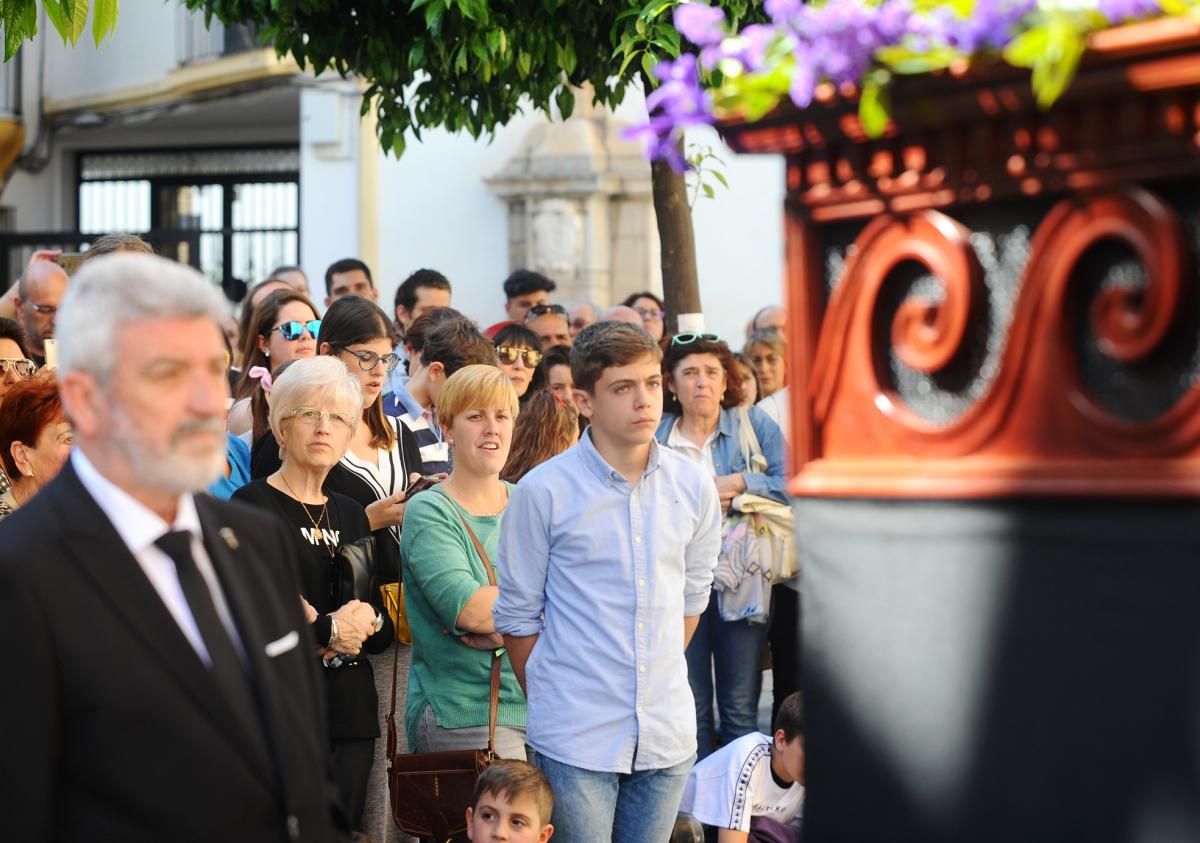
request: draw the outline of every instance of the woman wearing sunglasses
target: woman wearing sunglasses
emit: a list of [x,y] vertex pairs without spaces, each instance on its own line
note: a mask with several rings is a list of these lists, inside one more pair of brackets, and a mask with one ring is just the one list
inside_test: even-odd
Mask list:
[[24,334],[18,322],[7,318],[0,318],[0,403],[11,387],[32,376],[37,367],[29,357],[25,344]]
[[512,323],[500,329],[494,336],[499,367],[509,379],[523,407],[527,397],[537,392],[542,387],[540,372],[538,365],[542,358],[542,343],[537,334],[522,325]]
[[255,443],[269,431],[266,395],[262,385],[262,376],[293,360],[313,356],[316,352],[316,339],[320,324],[315,306],[304,294],[291,290],[278,290],[271,293],[258,304],[251,322],[251,328],[242,339],[241,356],[243,363],[242,374],[234,394],[235,402],[230,410],[228,428],[230,432],[240,436],[250,433],[248,445]]
[[[778,426],[757,408],[737,409],[742,400],[741,383],[730,376],[733,363],[731,350],[716,334],[677,334],[668,342],[661,367],[668,392],[664,397],[665,412],[656,434],[659,442],[699,463],[713,476],[724,512],[730,513],[733,498],[746,491],[786,503],[783,442]],[[716,587],[686,652],[689,680],[696,703],[698,755],[702,759],[719,746],[757,729],[757,707],[761,689],[761,659],[767,640],[768,625],[765,610],[754,617],[724,621]],[[749,420],[767,465],[748,464],[741,443],[742,418]],[[712,705],[714,684],[721,725],[721,742],[717,742]],[[769,605],[769,591],[759,606]]]

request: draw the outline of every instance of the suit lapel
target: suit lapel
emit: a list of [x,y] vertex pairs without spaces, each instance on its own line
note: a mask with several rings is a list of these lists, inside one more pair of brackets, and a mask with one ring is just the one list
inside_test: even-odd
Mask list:
[[71,559],[93,586],[94,592],[162,666],[163,672],[179,684],[185,699],[190,701],[230,743],[239,757],[245,757],[245,744],[229,731],[231,716],[204,664],[115,528],[84,486],[68,460],[55,482],[58,492],[55,503],[60,509],[60,523],[65,525],[63,539]]

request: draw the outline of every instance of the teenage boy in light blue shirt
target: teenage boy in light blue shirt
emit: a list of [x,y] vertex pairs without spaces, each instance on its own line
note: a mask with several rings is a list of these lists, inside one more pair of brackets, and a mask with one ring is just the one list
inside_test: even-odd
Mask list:
[[503,521],[497,559],[499,595],[493,609],[496,630],[503,634],[513,668],[527,695],[529,759],[546,774],[555,791],[554,838],[571,843],[661,843],[669,838],[696,749],[696,722],[683,652],[707,603],[720,543],[720,507],[713,480],[687,458],[658,445],[653,437],[662,413],[661,350],[639,326],[604,321],[580,331],[570,354],[576,401],[591,425],[577,446],[528,473],[514,490]]

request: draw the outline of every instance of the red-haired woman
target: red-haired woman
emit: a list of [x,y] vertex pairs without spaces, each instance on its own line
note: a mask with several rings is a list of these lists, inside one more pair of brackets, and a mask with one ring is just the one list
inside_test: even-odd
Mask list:
[[72,430],[64,415],[56,384],[52,377],[35,377],[15,384],[8,390],[0,407],[0,458],[4,471],[11,481],[11,490],[0,499],[0,519],[29,500],[44,485],[58,474],[68,457],[73,443]]

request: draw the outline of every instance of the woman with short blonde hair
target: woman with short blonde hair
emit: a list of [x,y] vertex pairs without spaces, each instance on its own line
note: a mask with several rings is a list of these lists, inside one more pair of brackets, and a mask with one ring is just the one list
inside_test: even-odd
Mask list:
[[[492,651],[504,645],[492,622],[492,607],[498,592],[487,573],[498,542],[501,519],[508,502],[510,485],[499,479],[510,449],[519,400],[508,377],[494,365],[468,365],[448,377],[438,396],[439,421],[453,454],[453,471],[441,485],[414,496],[405,513],[402,540],[404,590],[413,642],[405,718],[411,752],[477,748],[486,745]],[[524,759],[525,701],[506,654],[503,658],[495,747],[502,757]],[[476,539],[487,558],[476,552]]]

